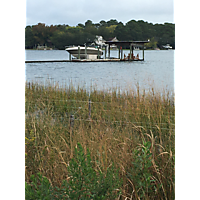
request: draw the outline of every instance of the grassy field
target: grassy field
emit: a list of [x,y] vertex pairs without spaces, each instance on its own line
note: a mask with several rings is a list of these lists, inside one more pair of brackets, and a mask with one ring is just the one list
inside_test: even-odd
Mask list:
[[52,186],[61,187],[62,181],[70,179],[68,166],[74,157],[77,144],[81,145],[85,154],[87,154],[87,148],[90,152],[92,166],[95,171],[105,173],[113,166],[117,169],[117,173],[122,181],[120,188],[118,188],[121,192],[117,199],[175,199],[175,111],[174,98],[170,97],[169,93],[162,93],[155,92],[153,88],[148,92],[142,91],[138,88],[134,91],[120,93],[118,89],[112,91],[104,92],[98,91],[94,88],[90,91],[90,95],[84,88],[79,87],[75,89],[72,85],[61,88],[55,84],[49,84],[42,86],[36,83],[26,83],[25,88],[26,95],[25,104],[26,120],[25,124],[26,162],[25,178],[27,183],[31,184],[30,175],[35,175],[39,172],[46,177]]

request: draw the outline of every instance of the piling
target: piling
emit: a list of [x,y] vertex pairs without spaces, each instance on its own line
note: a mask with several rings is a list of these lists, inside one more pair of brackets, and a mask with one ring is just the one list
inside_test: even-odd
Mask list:
[[122,47],[120,47],[121,49],[121,59],[123,59],[123,51]]
[[78,46],[78,59],[80,59],[80,46]]
[[99,55],[99,45],[98,48],[98,58],[97,56],[98,60],[100,56]]
[[106,59],[107,47],[106,45],[105,48],[105,59]]
[[144,59],[144,43],[142,48],[143,50],[143,61]]
[[87,47],[85,43],[85,59],[87,59]]
[[71,53],[69,53],[69,59],[71,62]]
[[108,57],[110,60],[110,45],[109,43],[108,50]]
[[131,54],[131,50],[132,46],[130,43],[130,60],[132,58]]

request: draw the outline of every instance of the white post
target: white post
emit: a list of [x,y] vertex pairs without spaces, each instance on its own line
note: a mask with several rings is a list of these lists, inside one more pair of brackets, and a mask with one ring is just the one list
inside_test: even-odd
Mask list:
[[96,59],[99,59],[99,45],[98,48],[98,58]]
[[87,59],[87,47],[85,43],[85,59]]
[[80,46],[78,46],[78,59],[80,59]]
[[107,49],[106,50],[107,46],[105,44],[105,60],[106,58],[106,54],[107,52],[106,53]]

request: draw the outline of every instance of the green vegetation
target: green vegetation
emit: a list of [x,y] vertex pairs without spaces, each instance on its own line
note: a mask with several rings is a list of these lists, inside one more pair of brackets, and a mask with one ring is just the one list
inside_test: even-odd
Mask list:
[[118,196],[120,191],[118,187],[122,185],[119,178],[118,172],[115,172],[113,167],[107,168],[106,174],[102,173],[100,169],[97,170],[97,172],[94,170],[89,150],[87,149],[86,155],[84,154],[84,150],[80,143],[78,143],[78,147],[75,150],[75,158],[71,159],[68,168],[68,181],[64,180],[60,188],[58,187],[52,187],[52,186],[47,178],[38,173],[36,178],[33,174],[30,178],[32,182],[29,184],[26,183],[26,200],[33,199],[54,199],[63,200],[67,199],[71,200],[82,199],[87,200],[91,199],[96,200],[110,199],[114,199]]
[[[161,93],[157,92],[152,88],[149,92],[145,91],[141,91],[139,87],[134,91],[120,93],[120,89],[114,89],[106,92],[98,91],[93,87],[89,95],[86,89],[79,87],[75,89],[72,85],[61,88],[56,84],[52,84],[40,85],[36,83],[26,83],[25,88],[26,94],[25,109],[26,113],[25,136],[26,150],[25,154],[26,164],[25,178],[26,182],[26,199],[129,199],[175,199],[175,184],[174,172],[175,162],[175,151],[174,144],[175,136],[174,99],[166,92]],[[89,107],[89,99],[92,101]],[[88,117],[91,110],[91,118]]]
[[128,40],[147,40],[149,39],[154,41],[153,43],[148,45],[147,48],[162,48],[162,45],[170,44],[175,49],[175,24],[170,23],[158,24],[154,24],[146,22],[142,20],[134,21],[136,20],[131,20],[124,25],[122,22],[118,22],[117,20],[112,19],[107,22],[103,20],[98,23],[93,23],[91,20],[87,20],[84,25],[79,23],[76,27],[72,27],[68,25],[55,25],[47,26],[41,22],[36,25],[28,26],[25,29],[25,49],[31,49],[36,48],[38,44],[41,45],[46,45],[53,48],[60,49],[64,49],[68,45],[83,45],[86,43],[88,44],[94,41],[96,35],[101,35],[105,40],[109,40],[115,37],[119,40],[125,41]]

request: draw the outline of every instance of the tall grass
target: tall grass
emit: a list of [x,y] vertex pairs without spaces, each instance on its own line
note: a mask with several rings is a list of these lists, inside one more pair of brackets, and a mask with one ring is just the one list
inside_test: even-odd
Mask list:
[[[134,91],[120,93],[120,90],[116,89],[111,92],[99,91],[94,88],[89,94],[85,89],[79,87],[75,89],[72,85],[62,88],[55,84],[49,84],[45,86],[34,83],[26,83],[25,87],[26,95],[25,107],[26,115],[25,135],[26,143],[26,169],[25,173],[26,181],[30,183],[30,176],[39,172],[48,179],[53,186],[61,186],[63,180],[68,180],[68,172],[67,167],[70,161],[74,156],[74,147],[80,142],[86,154],[88,148],[90,151],[94,168],[106,172],[109,167],[113,164],[118,168],[120,177],[123,181],[122,192],[120,199],[174,199],[175,183],[174,177],[175,153],[175,118],[174,99],[167,93],[162,93],[155,92],[153,88],[148,92],[141,91],[139,87]],[[89,98],[91,101],[91,118],[89,118]],[[74,122],[70,124],[70,116],[74,115]],[[139,172],[142,176],[137,176]],[[144,182],[149,184],[142,185]]]

